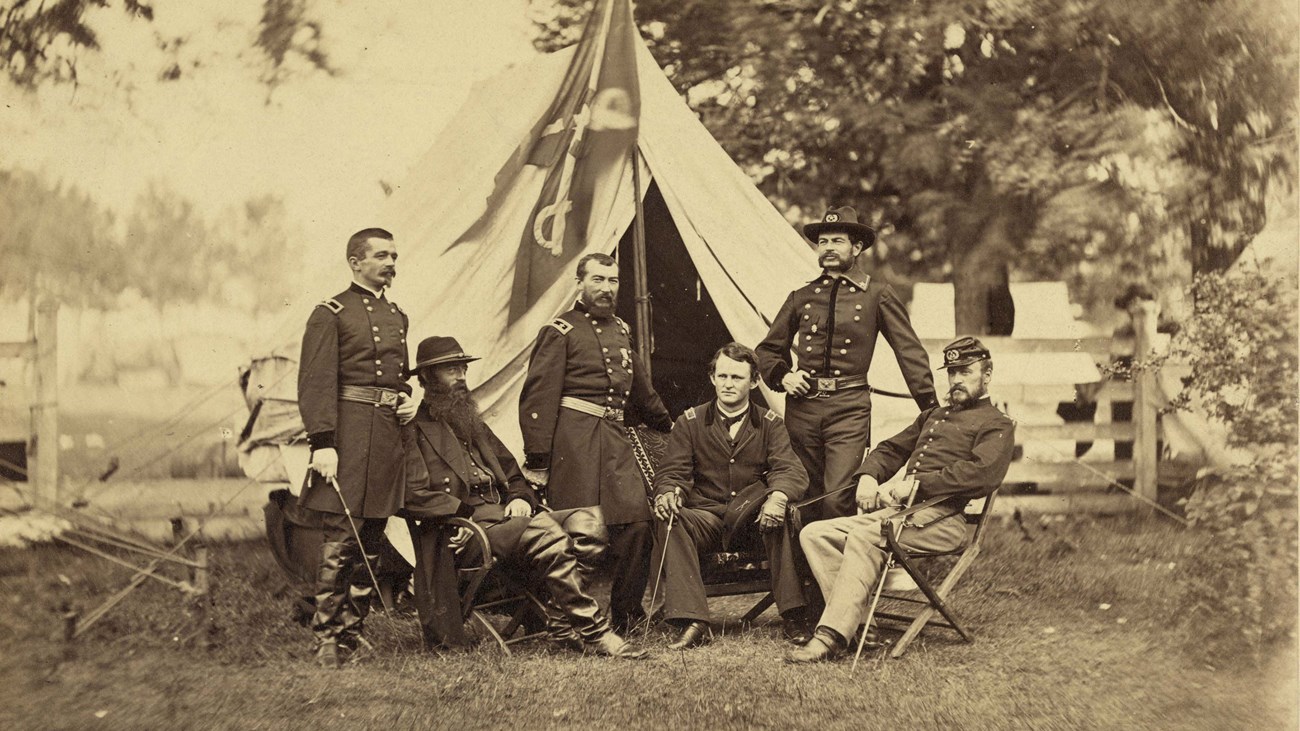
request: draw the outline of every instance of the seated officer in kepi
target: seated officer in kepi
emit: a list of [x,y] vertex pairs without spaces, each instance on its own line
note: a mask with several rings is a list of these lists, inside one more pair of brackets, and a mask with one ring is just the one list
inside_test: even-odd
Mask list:
[[[468,517],[486,530],[492,552],[504,570],[512,572],[541,594],[548,608],[547,625],[554,645],[593,654],[638,660],[646,655],[612,632],[607,618],[582,585],[578,555],[571,537],[548,512],[534,516],[535,498],[514,457],[483,421],[466,384],[467,364],[478,358],[466,355],[454,337],[429,337],[419,344],[414,369],[425,392],[407,441],[405,506],[402,515],[421,522],[414,535],[417,553],[416,601],[427,644],[435,646],[465,644],[454,580],[454,565],[449,568],[445,551],[449,531],[436,519],[449,516]],[[592,530],[600,530],[598,514],[587,514]],[[452,544],[461,544],[468,536],[452,536]]]
[[700,569],[700,552],[761,541],[768,555],[773,595],[784,620],[787,638],[808,640],[801,580],[794,568],[793,538],[785,524],[788,503],[801,497],[807,489],[808,477],[792,448],[782,420],[773,412],[750,402],[750,392],[758,383],[757,359],[752,349],[733,342],[718,350],[710,365],[710,378],[716,390],[716,400],[688,409],[678,418],[656,472],[654,513],[659,520],[652,566],[663,566],[664,618],[681,626],[681,636],[669,649],[686,649],[708,641],[710,615]]
[[[1014,423],[991,403],[987,390],[994,370],[989,351],[974,337],[962,337],[944,347],[943,355],[949,383],[948,406],[927,409],[906,429],[875,447],[859,468],[856,501],[861,514],[809,523],[799,534],[800,543],[827,603],[811,641],[786,657],[787,662],[802,663],[833,659],[843,653],[862,622],[886,560],[882,525],[899,508],[878,505],[898,506],[911,497],[918,502],[946,495],[942,502],[913,514],[903,525],[899,540],[901,547],[925,551],[947,551],[959,547],[966,537],[965,506],[970,500],[990,495],[1003,481],[1013,455]],[[905,467],[901,479],[888,480]]]

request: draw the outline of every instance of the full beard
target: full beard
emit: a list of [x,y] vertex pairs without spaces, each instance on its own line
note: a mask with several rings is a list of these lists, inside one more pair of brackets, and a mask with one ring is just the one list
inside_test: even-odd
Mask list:
[[972,393],[961,387],[950,389],[945,397],[951,409],[955,411],[970,407],[986,393],[982,390],[977,393]]
[[605,298],[593,298],[584,293],[582,297],[583,302],[590,314],[599,317],[608,317],[614,314],[616,306],[616,298],[612,296]]
[[462,441],[471,442],[486,430],[486,426],[479,414],[479,410],[468,388],[462,384],[448,387],[438,383],[431,383],[426,386],[424,399],[433,420],[445,422]]

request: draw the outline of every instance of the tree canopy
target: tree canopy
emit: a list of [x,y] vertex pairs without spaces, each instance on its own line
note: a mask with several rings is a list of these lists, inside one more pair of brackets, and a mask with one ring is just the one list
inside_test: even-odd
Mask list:
[[[1025,278],[1064,278],[1084,303],[1098,308],[1131,283],[1156,289],[1175,280],[1190,281],[1187,263],[1221,269],[1262,226],[1268,188],[1295,176],[1294,90],[1297,82],[1296,9],[1246,0],[1121,2],[1104,0],[935,0],[929,2],[736,0],[700,2],[645,0],[637,5],[638,22],[656,57],[726,150],[792,220],[815,218],[829,205],[855,204],[883,233],[874,256],[890,271],[922,279],[950,278],[956,286],[958,330],[988,332],[988,291],[1006,282],[1012,268]],[[555,48],[573,40],[589,4],[578,0],[532,0],[540,47]]]

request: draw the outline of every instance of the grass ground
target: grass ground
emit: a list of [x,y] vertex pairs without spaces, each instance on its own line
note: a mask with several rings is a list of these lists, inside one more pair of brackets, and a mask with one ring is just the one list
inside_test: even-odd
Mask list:
[[154,583],[140,589],[87,634],[70,644],[56,640],[61,603],[91,607],[127,583],[128,574],[86,554],[54,546],[0,554],[0,729],[236,728],[241,729],[406,728],[786,728],[1279,729],[1296,727],[1297,657],[1293,643],[1275,649],[1263,667],[1244,666],[1234,658],[1205,658],[1199,630],[1180,622],[1187,558],[1210,547],[1202,536],[1165,523],[1078,518],[1028,526],[1029,541],[1014,527],[993,525],[982,557],[955,596],[955,608],[972,624],[977,641],[967,646],[941,630],[927,633],[901,661],[870,656],[852,677],[847,662],[794,668],[779,661],[785,649],[770,610],[751,631],[734,627],[749,598],[732,598],[713,605],[726,624],[714,644],[685,653],[667,651],[668,635],[653,632],[647,642],[653,659],[639,664],[550,653],[538,646],[522,646],[508,659],[486,643],[465,654],[422,654],[414,616],[374,617],[367,628],[376,651],[339,671],[316,670],[308,660],[309,631],[287,621],[289,600],[278,568],[261,543],[220,544],[214,548],[216,590],[210,650],[184,640],[192,628],[179,594]]

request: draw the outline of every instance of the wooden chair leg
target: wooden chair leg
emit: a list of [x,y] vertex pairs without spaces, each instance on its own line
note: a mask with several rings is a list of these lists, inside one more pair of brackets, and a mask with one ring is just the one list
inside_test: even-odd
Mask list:
[[768,592],[765,596],[756,603],[742,618],[742,623],[747,625],[751,624],[765,611],[770,607],[774,605],[775,600],[772,593]]
[[[903,655],[912,641],[916,638],[937,612],[935,606],[927,606],[919,612],[890,652],[890,657],[896,659]],[[968,569],[979,552],[979,547],[973,547],[961,556],[935,592],[941,603],[946,600],[949,593]],[[973,641],[969,634],[948,616],[948,618],[966,642]]]

